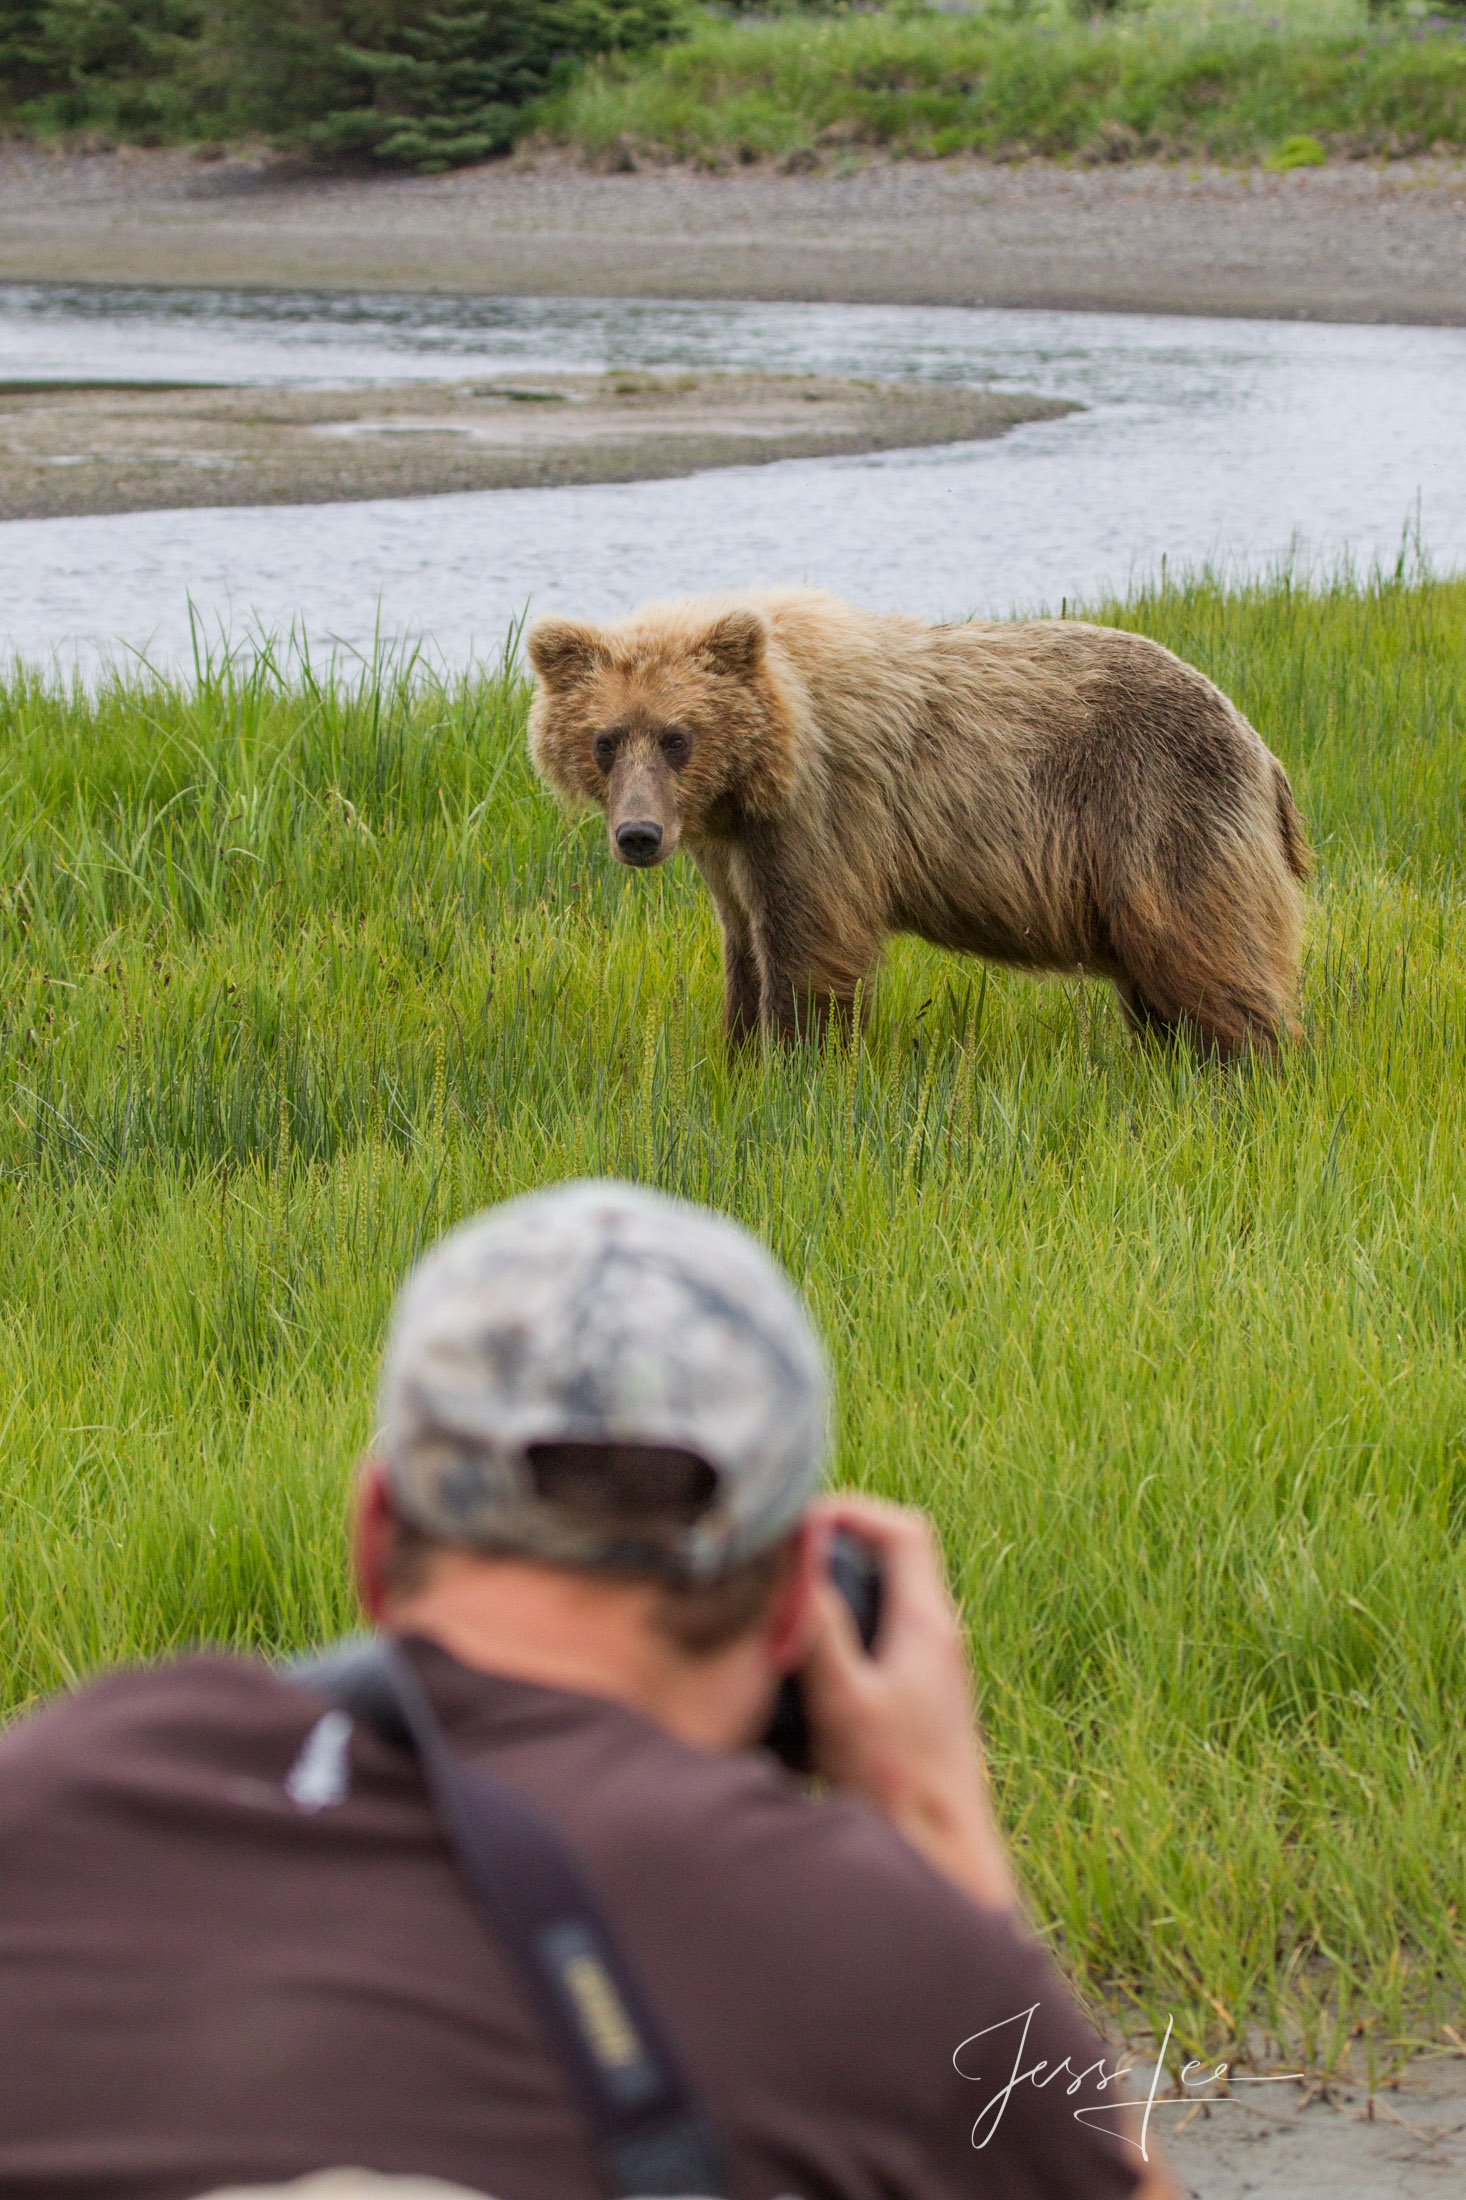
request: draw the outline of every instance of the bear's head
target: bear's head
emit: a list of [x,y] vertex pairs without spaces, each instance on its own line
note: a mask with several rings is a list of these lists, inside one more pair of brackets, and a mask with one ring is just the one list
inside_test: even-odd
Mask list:
[[742,605],[699,620],[692,604],[647,612],[604,629],[560,617],[541,618],[528,635],[528,653],[539,683],[530,718],[530,751],[540,775],[565,799],[602,808],[613,852],[621,862],[641,868],[664,861],[684,838],[693,843],[735,835],[746,820],[773,814],[787,796],[795,773],[791,718],[769,662],[770,629],[762,611]]

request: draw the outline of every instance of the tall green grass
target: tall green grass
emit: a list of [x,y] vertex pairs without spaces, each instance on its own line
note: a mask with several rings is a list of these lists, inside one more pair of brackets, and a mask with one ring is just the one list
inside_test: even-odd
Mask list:
[[523,760],[524,687],[511,667],[453,684],[387,661],[353,676],[260,655],[213,663],[185,682],[122,677],[92,696],[17,674],[1,697],[0,1395],[10,1525],[0,1548],[5,1704],[14,1710],[104,1664],[200,1641],[287,1650],[350,1624],[341,1523],[352,1456],[371,1431],[374,1363],[391,1294],[419,1247],[472,1208],[534,1183],[591,1170],[640,1178],[728,1208],[770,1239],[818,1308],[839,1376],[841,1477],[932,1508],[967,1609],[1000,1802],[1036,1912],[1081,1986],[1125,2022],[1176,2020],[1183,2044],[1226,2049],[1254,2022],[1325,2061],[1357,2021],[1382,2043],[1415,2037],[1460,2008],[1466,1863],[1466,1353],[1466,901],[1466,584],[1400,576],[1330,586],[1171,584],[1102,613],[1167,641],[1231,689],[1289,765],[1322,856],[1304,984],[1306,1038],[1276,1073],[1223,1074],[1132,1048],[1104,991],[1037,984],[903,942],[891,956],[866,1045],[726,1063],[718,1038],[718,946],[709,904],[682,863],[647,877],[616,869],[597,826],[563,821]]
[[1084,21],[1071,12],[990,8],[965,16],[905,9],[821,17],[734,18],[700,12],[685,39],[649,54],[595,64],[545,107],[540,119],[551,137],[598,154],[622,139],[665,156],[722,161],[806,154],[824,139],[918,156],[1024,152],[1105,160],[1139,154],[1255,162],[1306,133],[1339,152],[1388,154],[1466,145],[1466,18],[1439,18],[1429,26],[1342,7],[1295,7],[1283,14],[1250,6],[1119,11]]

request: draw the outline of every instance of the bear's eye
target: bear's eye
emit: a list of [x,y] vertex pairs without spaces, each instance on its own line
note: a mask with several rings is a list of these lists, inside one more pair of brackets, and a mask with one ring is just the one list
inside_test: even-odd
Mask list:
[[661,741],[661,747],[664,754],[673,765],[679,765],[685,761],[690,752],[690,743],[685,733],[675,729],[663,735]]
[[602,734],[595,739],[592,749],[593,759],[598,768],[603,772],[609,771],[614,763],[616,751],[616,743],[610,735]]

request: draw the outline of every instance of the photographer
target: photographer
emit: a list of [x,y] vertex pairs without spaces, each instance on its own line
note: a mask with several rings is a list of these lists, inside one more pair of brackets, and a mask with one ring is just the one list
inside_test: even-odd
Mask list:
[[[403,1732],[331,1678],[211,1655],[105,1678],[0,1740],[0,2195],[168,2200],[342,2166],[442,2179],[505,2200],[586,2200],[608,2191],[723,2192],[745,2200],[1010,2200],[1170,2192],[1119,2109],[1112,2062],[1023,1923],[987,1796],[960,1630],[922,1517],[859,1498],[816,1498],[827,1420],[822,1358],[802,1307],[760,1246],[719,1218],[623,1185],[586,1183],[528,1196],[471,1221],[426,1257],[399,1300],[385,1362],[378,1453],[364,1465],[356,1515],[357,1577]],[[785,1674],[798,1670],[822,1793],[812,1794],[757,1744]],[[869,1655],[826,1567],[839,1529],[880,1561],[880,1624]],[[609,2087],[602,2128],[577,2036]]]

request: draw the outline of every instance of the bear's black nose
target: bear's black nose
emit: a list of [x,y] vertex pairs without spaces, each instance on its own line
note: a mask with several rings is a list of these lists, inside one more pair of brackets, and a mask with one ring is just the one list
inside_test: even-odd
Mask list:
[[615,839],[618,852],[627,863],[644,866],[655,860],[663,839],[663,828],[653,820],[634,820],[624,822],[616,828]]

